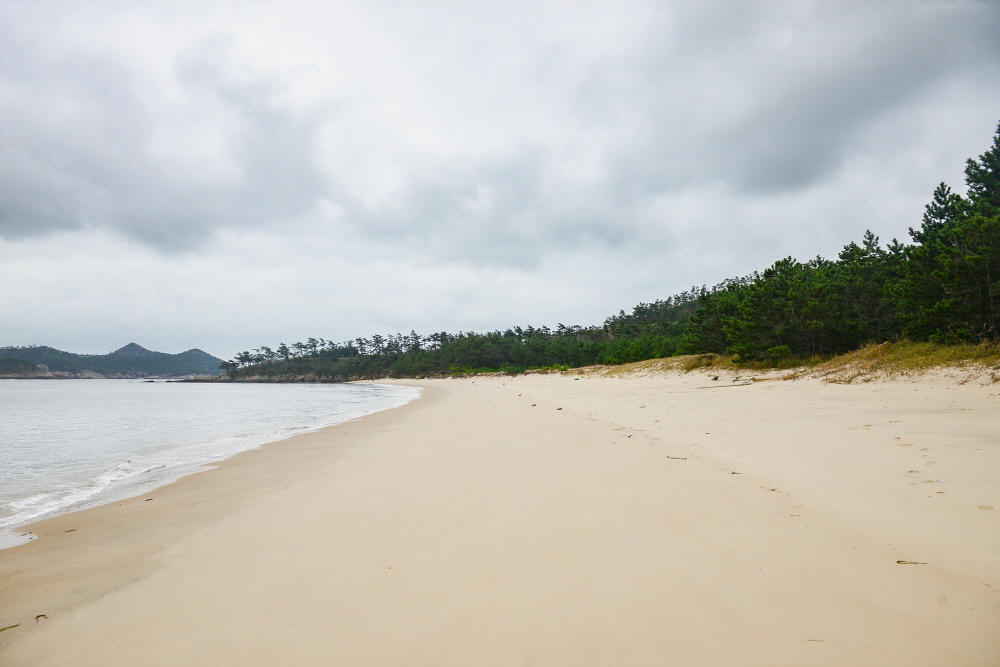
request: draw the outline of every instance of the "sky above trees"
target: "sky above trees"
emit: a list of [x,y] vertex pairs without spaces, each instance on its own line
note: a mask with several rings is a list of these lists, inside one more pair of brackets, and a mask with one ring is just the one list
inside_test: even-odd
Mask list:
[[783,257],[831,257],[869,228],[884,240],[907,239],[941,180],[962,192],[964,160],[987,149],[1000,117],[1000,5],[994,2],[283,2],[233,3],[0,2],[0,345],[43,344],[76,352],[105,353],[131,341],[170,353],[198,346],[222,358],[263,341],[295,341],[310,336],[346,340],[375,333],[486,330],[516,325],[597,324],[622,309],[763,268]]

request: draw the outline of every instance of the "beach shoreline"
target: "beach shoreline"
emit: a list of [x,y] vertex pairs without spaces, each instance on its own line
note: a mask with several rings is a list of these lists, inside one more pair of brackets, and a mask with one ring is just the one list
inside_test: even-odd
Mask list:
[[423,396],[407,405],[238,454],[215,468],[125,501],[52,518],[29,527],[40,538],[0,553],[0,628],[0,659],[5,665],[248,664],[871,664],[875,665],[994,664],[1000,659],[1000,563],[998,385],[964,384],[937,374],[857,385],[830,385],[813,379],[734,386],[695,371],[625,378],[560,375],[397,381],[422,388]]
[[0,470],[0,550],[28,541],[32,536],[17,529],[48,518],[137,496],[213,466],[236,453],[398,405],[419,396],[418,389],[372,383],[348,384],[247,385],[232,387],[184,385],[115,380],[96,380],[81,384],[65,383],[55,392],[49,382],[4,383],[0,404],[5,405],[0,456],[6,466]]

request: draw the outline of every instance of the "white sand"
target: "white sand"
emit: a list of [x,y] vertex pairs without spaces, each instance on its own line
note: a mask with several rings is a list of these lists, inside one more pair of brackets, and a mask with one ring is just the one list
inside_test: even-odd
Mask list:
[[631,379],[549,376],[408,382],[425,388],[425,398],[399,409],[268,446],[136,499],[35,524],[38,541],[0,552],[0,627],[21,624],[0,634],[0,665],[997,665],[1000,657],[1000,388],[940,377],[845,386],[806,380],[734,386],[695,373]]

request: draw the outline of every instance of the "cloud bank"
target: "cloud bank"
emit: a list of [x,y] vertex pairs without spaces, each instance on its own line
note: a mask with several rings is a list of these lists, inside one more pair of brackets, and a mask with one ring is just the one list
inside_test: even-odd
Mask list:
[[136,338],[169,351],[197,344],[216,354],[313,335],[341,340],[378,331],[485,329],[517,324],[596,323],[618,309],[758,269],[783,256],[830,255],[869,228],[884,238],[906,236],[939,180],[960,187],[964,160],[986,148],[1000,114],[1000,11],[995,3],[712,2],[708,3],[166,3],[149,6],[96,1],[76,3],[0,3],[0,275],[5,287],[0,344],[56,343],[77,351],[103,352]]

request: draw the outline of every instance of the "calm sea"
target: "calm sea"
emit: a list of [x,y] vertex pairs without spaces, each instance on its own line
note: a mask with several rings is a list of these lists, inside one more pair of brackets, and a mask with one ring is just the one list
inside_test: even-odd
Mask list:
[[420,396],[417,388],[375,384],[195,384],[133,380],[0,380],[0,549],[26,541],[16,527],[38,519],[138,495],[242,451],[289,436],[402,405]]

